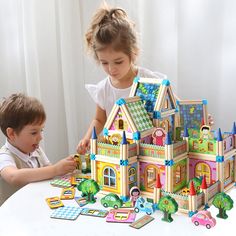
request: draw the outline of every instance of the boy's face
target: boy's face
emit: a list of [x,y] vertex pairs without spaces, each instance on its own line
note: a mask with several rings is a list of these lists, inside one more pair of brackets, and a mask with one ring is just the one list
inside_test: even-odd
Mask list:
[[39,146],[39,144],[42,139],[42,132],[44,127],[44,123],[40,124],[31,124],[24,126],[24,128],[18,133],[14,132],[16,131],[12,131],[13,133],[9,138],[9,142],[14,146],[20,150],[22,152],[26,154],[28,154],[36,150]]
[[100,62],[101,63],[104,70],[109,76],[112,80],[122,80],[122,78],[124,78],[130,70],[131,66],[131,61],[128,55],[127,55],[121,51],[116,51],[111,48],[112,47],[108,47],[100,51],[97,51],[97,55]]

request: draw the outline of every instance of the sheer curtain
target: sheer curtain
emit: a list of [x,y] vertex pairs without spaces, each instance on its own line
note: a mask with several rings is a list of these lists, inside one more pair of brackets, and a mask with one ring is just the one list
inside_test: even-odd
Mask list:
[[[93,13],[103,1],[97,0],[0,0],[0,97],[7,96],[14,92],[24,92],[30,95],[38,97],[44,105],[47,113],[47,119],[44,137],[44,149],[52,162],[75,152],[76,145],[85,132],[94,113],[95,104],[84,89],[84,83],[96,83],[104,77],[104,73],[86,53],[84,46],[84,34]],[[216,127],[222,127],[224,131],[231,129],[232,123],[236,116],[235,108],[233,103],[236,99],[234,89],[236,84],[234,76],[236,72],[235,62],[236,52],[236,2],[232,0],[132,0],[106,1],[110,5],[123,7],[135,22],[139,33],[141,53],[138,63],[154,71],[159,71],[168,75],[175,92],[180,98],[189,99],[208,99],[210,112],[214,116]],[[1,134],[0,139],[2,145],[5,139]]]

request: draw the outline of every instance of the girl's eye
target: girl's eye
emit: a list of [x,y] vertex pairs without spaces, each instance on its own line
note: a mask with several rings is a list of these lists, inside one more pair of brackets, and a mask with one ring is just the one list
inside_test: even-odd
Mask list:
[[102,65],[107,65],[109,63],[105,62],[102,62]]
[[37,132],[33,132],[30,134],[35,135],[37,134]]
[[117,61],[119,62],[115,62],[115,64],[122,64],[124,62],[122,61]]

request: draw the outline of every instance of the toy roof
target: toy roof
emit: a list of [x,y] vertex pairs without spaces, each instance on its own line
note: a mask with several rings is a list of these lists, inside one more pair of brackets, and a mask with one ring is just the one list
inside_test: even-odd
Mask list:
[[[154,119],[158,119],[175,113],[177,105],[176,102],[174,95],[171,88],[169,80],[160,79],[152,78],[148,78],[136,77],[134,80],[129,97],[138,96],[142,97],[141,98],[145,103],[145,109],[146,109],[148,113],[152,113]],[[168,106],[165,104],[169,104]]]
[[[109,135],[113,133],[115,131],[109,130],[112,125],[116,117],[118,112],[121,111],[124,115],[125,116],[129,126],[131,128],[131,132],[133,136],[131,137],[129,133],[126,133],[128,138],[133,138],[137,140],[143,137],[152,133],[154,129],[152,122],[148,114],[140,97],[137,96],[124,99],[119,99],[113,107],[113,108],[110,114],[104,127],[104,135]],[[116,132],[123,132],[123,130],[116,130]],[[134,137],[134,133],[137,136],[139,137]]]

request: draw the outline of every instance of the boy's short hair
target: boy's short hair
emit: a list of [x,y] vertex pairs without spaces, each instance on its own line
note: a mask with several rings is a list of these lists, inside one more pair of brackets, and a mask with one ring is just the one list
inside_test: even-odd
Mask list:
[[7,138],[7,133],[6,131],[8,127],[14,129],[16,133],[19,133],[24,127],[25,126],[31,124],[42,124],[46,119],[46,114],[43,106],[39,100],[33,97],[26,96],[25,94],[19,93],[17,94],[13,94],[3,100],[3,101],[0,105],[0,126],[2,131]]

